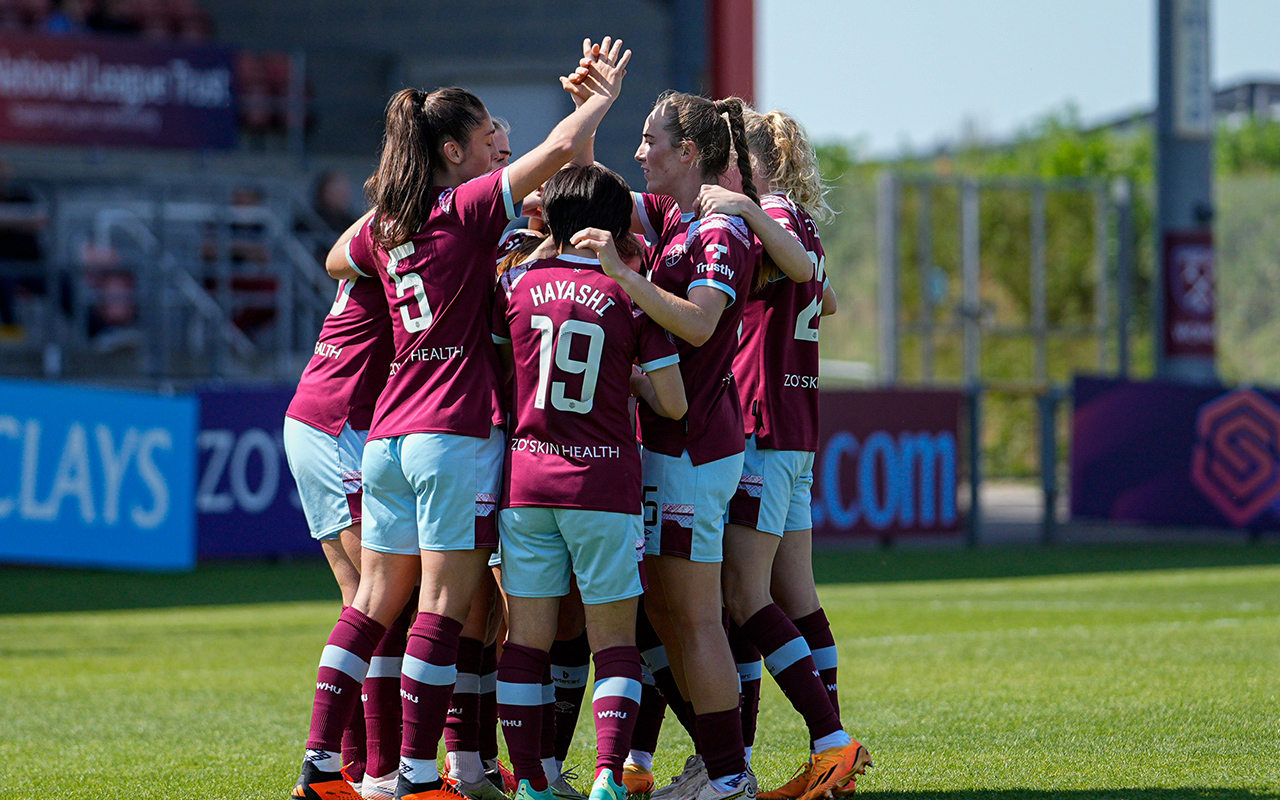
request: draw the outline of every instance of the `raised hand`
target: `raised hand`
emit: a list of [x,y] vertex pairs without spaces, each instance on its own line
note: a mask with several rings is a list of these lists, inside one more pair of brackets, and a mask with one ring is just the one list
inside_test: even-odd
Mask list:
[[626,66],[631,57],[631,50],[622,50],[622,40],[607,37],[598,44],[592,44],[588,38],[583,44],[583,56],[573,75],[561,78],[562,86],[574,97],[575,103],[580,104],[593,96],[602,98],[611,104],[620,93],[622,80],[626,73]]

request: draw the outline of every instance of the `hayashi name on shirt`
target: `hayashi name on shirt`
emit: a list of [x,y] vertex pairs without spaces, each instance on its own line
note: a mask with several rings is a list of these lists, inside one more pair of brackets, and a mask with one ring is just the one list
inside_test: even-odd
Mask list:
[[464,346],[447,346],[445,347],[434,347],[418,349],[410,352],[407,357],[391,363],[389,374],[394,375],[409,362],[441,361],[464,357]]
[[579,285],[573,281],[550,281],[542,285],[531,286],[529,290],[530,299],[535,306],[554,300],[570,300],[588,307],[599,316],[603,316],[604,311],[616,304],[614,299],[586,284]]
[[516,452],[527,452],[535,454],[545,454],[559,456],[572,459],[607,458],[620,458],[620,447],[604,445],[580,445],[552,442],[547,442],[531,437],[520,438],[511,441],[511,451]]

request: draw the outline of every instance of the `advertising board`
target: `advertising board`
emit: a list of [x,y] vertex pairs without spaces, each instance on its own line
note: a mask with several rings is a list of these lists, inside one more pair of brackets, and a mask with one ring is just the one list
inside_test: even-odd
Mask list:
[[194,468],[197,407],[193,397],[165,397],[129,392],[0,380],[0,463],[4,472],[0,485],[0,561],[68,566],[180,570],[194,567]]

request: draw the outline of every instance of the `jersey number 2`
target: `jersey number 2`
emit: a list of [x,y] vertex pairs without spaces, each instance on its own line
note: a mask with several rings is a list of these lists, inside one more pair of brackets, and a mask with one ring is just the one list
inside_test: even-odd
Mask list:
[[[544,315],[531,315],[530,327],[539,331],[539,376],[534,405],[537,409],[545,408],[548,384],[550,384],[551,403],[554,409],[586,415],[592,409],[605,336],[603,328],[597,324],[576,320],[566,320],[561,326],[557,337],[553,319]],[[556,365],[563,373],[583,375],[580,396],[576,398],[566,397],[566,384],[561,381],[550,381],[553,356]],[[586,361],[574,359],[571,354],[572,337],[576,334],[588,337],[588,351]]]
[[814,253],[810,251],[809,256],[815,267],[815,275],[813,280],[817,281],[819,288],[819,294],[803,309],[798,313],[794,333],[794,340],[819,342],[819,330],[817,326],[812,324],[815,318],[819,317],[822,311],[822,288],[825,276],[825,255],[820,258]]

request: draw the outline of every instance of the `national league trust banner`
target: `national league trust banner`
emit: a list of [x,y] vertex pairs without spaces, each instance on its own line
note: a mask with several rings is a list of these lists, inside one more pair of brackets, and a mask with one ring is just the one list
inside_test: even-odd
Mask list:
[[213,149],[234,147],[237,142],[237,123],[232,81],[233,49],[210,45],[187,45],[83,36],[42,37],[0,34],[0,141],[108,146]]
[[1178,526],[1280,530],[1280,391],[1248,387],[1229,390],[1221,386],[1076,377],[1074,384],[1071,466],[1071,512],[1073,517]]

